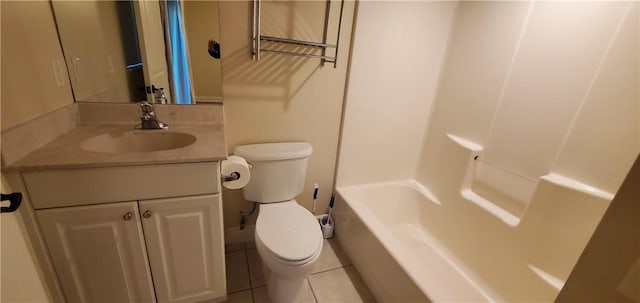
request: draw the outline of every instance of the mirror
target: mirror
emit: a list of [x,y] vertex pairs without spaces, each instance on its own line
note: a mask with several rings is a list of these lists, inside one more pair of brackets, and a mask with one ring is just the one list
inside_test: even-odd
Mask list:
[[[52,1],[52,6],[76,102],[101,102],[128,103],[146,100],[157,103],[185,104],[222,102],[221,85],[221,63],[219,57],[219,40],[218,1],[185,0],[129,1],[84,0],[80,1]],[[151,86],[162,89],[165,98],[160,98],[161,93],[151,91]]]

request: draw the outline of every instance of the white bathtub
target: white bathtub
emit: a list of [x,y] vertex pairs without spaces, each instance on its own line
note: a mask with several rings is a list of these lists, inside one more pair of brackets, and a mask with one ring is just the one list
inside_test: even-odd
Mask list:
[[528,261],[531,250],[526,241],[515,241],[524,236],[521,230],[508,225],[480,208],[464,200],[451,197],[445,202],[439,203],[428,190],[414,180],[338,187],[335,209],[336,237],[378,300],[384,302],[549,302],[555,299],[563,281]]

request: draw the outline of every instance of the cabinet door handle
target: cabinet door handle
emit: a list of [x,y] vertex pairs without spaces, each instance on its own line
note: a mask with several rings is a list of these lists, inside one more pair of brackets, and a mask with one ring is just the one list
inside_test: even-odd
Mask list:
[[125,221],[127,221],[131,220],[133,216],[132,212],[127,212],[123,217]]
[[146,210],[143,214],[142,216],[145,218],[150,218],[151,216],[152,215],[150,210]]

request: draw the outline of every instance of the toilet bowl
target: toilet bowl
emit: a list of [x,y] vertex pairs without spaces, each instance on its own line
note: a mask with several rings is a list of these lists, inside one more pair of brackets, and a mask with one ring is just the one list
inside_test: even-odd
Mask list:
[[302,286],[307,276],[311,273],[322,250],[322,236],[317,221],[313,215],[294,200],[285,202],[260,205],[255,237],[256,249],[268,271],[265,275],[268,293],[273,302],[300,302]]
[[305,208],[298,204],[294,198],[303,191],[307,162],[313,151],[309,143],[273,143],[245,145],[237,146],[234,150],[235,155],[245,158],[251,166],[251,178],[247,186],[243,188],[243,196],[247,200],[259,203],[259,209],[255,232],[256,249],[267,270],[265,277],[269,297],[273,303],[296,303],[301,301],[301,291],[307,275],[311,273],[322,250],[323,238],[316,218]]

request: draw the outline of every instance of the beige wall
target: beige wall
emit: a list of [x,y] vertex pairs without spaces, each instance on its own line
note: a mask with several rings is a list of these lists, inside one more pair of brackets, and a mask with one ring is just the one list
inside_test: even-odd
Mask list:
[[[74,102],[63,57],[58,38],[49,2],[43,1],[24,2],[16,1],[1,1],[1,42],[2,46],[1,63],[1,108],[2,122],[1,129],[4,130],[46,114]],[[60,61],[64,82],[62,87],[57,87],[52,68],[52,61]]]
[[109,1],[54,1],[53,7],[60,36],[65,53],[67,64],[70,68],[75,100],[97,102],[127,102],[136,98],[135,93],[139,92],[140,87],[144,85],[140,79],[139,83],[131,83],[131,89],[127,80],[134,73],[126,70],[125,51],[129,50],[124,47],[124,31],[131,32],[133,28],[121,28],[125,23],[120,23],[121,6],[126,4]]
[[[230,153],[236,145],[252,143],[288,141],[306,141],[312,144],[314,150],[309,165],[304,191],[296,200],[311,210],[313,183],[319,183],[318,210],[325,211],[332,191],[343,99],[349,49],[354,2],[346,1],[338,64],[335,70],[332,65],[320,66],[318,59],[313,59],[264,53],[260,62],[251,61],[250,48],[250,2],[238,1],[221,1],[220,7],[223,67],[223,87],[226,137]],[[251,205],[243,199],[239,190],[224,190],[225,227],[239,226],[238,212],[242,209],[247,211]],[[306,10],[297,11],[295,7],[288,11],[299,27],[304,25]],[[334,37],[337,22],[333,21],[329,37]],[[262,15],[265,28],[270,24],[268,16]],[[322,15],[324,10],[312,12]]]
[[190,1],[183,1],[185,25],[185,29],[188,41],[191,66],[194,90],[197,97],[222,97],[221,59],[215,59],[208,54],[207,47],[209,38],[220,42],[218,2],[212,1]]
[[[49,2],[43,1],[36,2],[0,1],[1,21],[1,85],[0,124],[3,131],[73,103],[73,99],[66,69]],[[14,214],[3,214],[0,218],[0,254],[1,258],[0,265],[0,302],[50,302],[33,255],[32,248],[19,216]],[[52,61],[59,61],[64,79],[64,85],[57,87],[52,68]],[[2,176],[2,193],[11,192]]]
[[355,28],[342,133],[339,172],[336,182],[340,186],[373,182],[413,178],[436,89],[450,31],[455,15],[456,2],[388,2],[364,1],[359,3],[357,23]]
[[[3,214],[0,218],[0,238],[1,242],[0,247],[0,254],[1,258],[0,263],[0,301],[5,302],[49,302],[51,301],[47,294],[33,255],[33,249],[27,235],[20,218],[15,212],[8,214]],[[2,184],[1,189],[2,193],[10,193],[11,189],[6,184],[4,176],[1,176]]]

